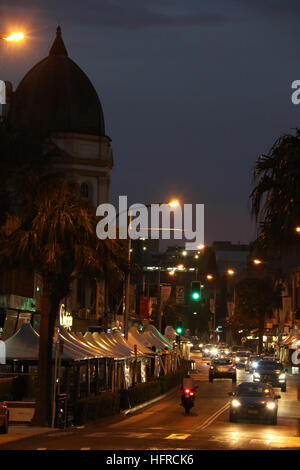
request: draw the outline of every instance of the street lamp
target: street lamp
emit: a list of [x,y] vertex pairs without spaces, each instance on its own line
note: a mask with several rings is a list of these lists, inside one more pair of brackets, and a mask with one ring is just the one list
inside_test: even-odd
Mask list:
[[258,265],[262,263],[262,260],[256,258],[256,259],[253,260],[253,263],[256,265]]
[[232,269],[228,269],[227,272],[227,273],[229,276],[233,276],[235,273],[236,272]]
[[[130,289],[130,278],[131,256],[132,249],[131,246],[131,239],[132,238],[128,237],[128,254],[127,256],[128,268],[126,280],[125,299],[124,323],[124,334],[126,341],[128,338],[128,319],[129,311]],[[166,204],[172,208],[177,208],[180,204],[178,200],[171,200]],[[129,234],[130,232],[131,224],[132,220],[132,216],[129,209],[128,213],[129,217]],[[159,332],[161,329],[161,317],[160,304],[159,307]],[[159,278],[158,282],[159,292],[159,300],[160,298],[160,270],[159,273]],[[151,207],[151,204],[146,204],[145,207]],[[116,218],[117,217],[121,214],[117,214]],[[159,203],[160,205],[165,203]]]
[[300,233],[300,226],[296,226],[298,227],[295,227],[295,231],[298,233]]
[[19,41],[24,39],[24,34],[20,32],[16,32],[18,33],[6,34],[2,34],[0,37],[1,40],[12,41]]

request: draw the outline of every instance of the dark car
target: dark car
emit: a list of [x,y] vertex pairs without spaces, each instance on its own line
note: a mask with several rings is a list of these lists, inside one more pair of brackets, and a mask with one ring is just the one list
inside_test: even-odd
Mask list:
[[286,370],[280,362],[272,360],[260,360],[257,367],[253,374],[253,381],[258,382],[263,381],[261,382],[270,383],[274,387],[280,387],[282,392],[286,392]]
[[234,355],[234,361],[237,367],[245,367],[249,357],[250,357],[251,353],[250,351],[237,351]]
[[236,393],[230,392],[229,394],[232,398],[230,405],[229,422],[236,422],[240,419],[251,420],[259,420],[261,419],[268,424],[277,425],[278,400],[281,395],[275,395],[272,387],[268,384],[260,382],[259,383],[243,382],[237,388]]
[[211,361],[209,369],[209,381],[212,382],[216,378],[228,378],[232,379],[233,382],[236,382],[236,368],[232,361],[230,359],[226,358],[216,358]]
[[9,415],[9,411],[7,406],[5,402],[0,402],[0,433],[8,433]]

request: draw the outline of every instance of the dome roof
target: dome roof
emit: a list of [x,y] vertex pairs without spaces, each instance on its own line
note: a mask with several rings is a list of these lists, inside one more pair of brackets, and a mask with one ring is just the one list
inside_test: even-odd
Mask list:
[[101,104],[98,95],[90,81],[83,71],[69,57],[61,35],[61,30],[58,26],[55,39],[48,56],[38,63],[27,73],[18,86],[13,96],[9,119],[13,126],[19,128],[29,127],[42,132],[71,132],[101,136],[105,135],[104,117]]

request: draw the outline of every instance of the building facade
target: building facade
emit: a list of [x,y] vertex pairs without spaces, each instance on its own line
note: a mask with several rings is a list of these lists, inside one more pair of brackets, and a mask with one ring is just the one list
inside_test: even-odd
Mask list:
[[[49,171],[58,171],[68,179],[75,181],[79,184],[82,196],[90,201],[96,207],[100,204],[109,201],[110,176],[113,165],[113,155],[110,137],[106,135],[104,117],[101,103],[97,93],[88,77],[69,56],[61,34],[61,28],[58,26],[55,38],[48,55],[29,70],[13,92],[11,85],[7,85],[8,97],[4,115],[15,129],[30,129],[41,135],[49,135],[56,152],[49,164]],[[5,337],[12,334],[21,324],[20,318],[37,324],[36,316],[39,310],[42,293],[42,282],[37,273],[20,273],[2,273],[0,280],[0,332]],[[105,282],[96,282],[92,284],[79,276],[74,280],[69,298],[64,301],[65,307],[73,315],[73,329],[82,330],[90,324],[96,324],[105,311]]]

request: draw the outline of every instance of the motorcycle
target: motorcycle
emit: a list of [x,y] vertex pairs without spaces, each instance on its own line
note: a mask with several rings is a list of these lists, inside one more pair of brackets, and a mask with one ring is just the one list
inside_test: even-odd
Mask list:
[[194,405],[194,391],[188,388],[184,388],[182,392],[182,405],[185,409],[185,413],[188,414],[190,410]]

